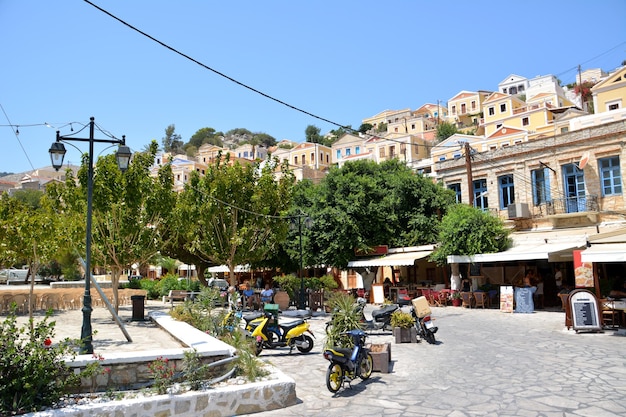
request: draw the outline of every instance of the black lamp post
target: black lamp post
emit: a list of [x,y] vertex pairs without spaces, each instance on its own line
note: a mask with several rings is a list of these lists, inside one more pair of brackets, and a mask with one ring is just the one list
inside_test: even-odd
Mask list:
[[93,180],[94,171],[93,166],[93,161],[94,143],[101,143],[116,144],[120,145],[116,154],[119,169],[123,172],[127,171],[131,156],[131,151],[125,144],[125,137],[123,136],[121,140],[117,139],[94,139],[94,117],[91,116],[89,126],[89,138],[65,137],[60,135],[59,131],[56,132],[56,142],[53,143],[49,151],[52,165],[57,171],[63,166],[63,159],[66,151],[62,141],[80,141],[89,143],[88,179],[87,188],[87,209],[86,232],[85,288],[82,312],[83,312],[83,321],[81,331],[81,341],[80,354],[93,354],[91,317],[92,309],[92,302],[90,293],[91,265],[91,244],[92,212]]
[[309,217],[302,215],[298,215],[297,218],[298,223],[297,224],[299,235],[300,266],[299,270],[300,286],[299,298],[298,309],[305,309],[306,305],[305,292],[304,286],[303,263],[303,252],[302,235],[303,237],[302,229],[303,223],[306,228],[310,228],[312,225],[312,221]]

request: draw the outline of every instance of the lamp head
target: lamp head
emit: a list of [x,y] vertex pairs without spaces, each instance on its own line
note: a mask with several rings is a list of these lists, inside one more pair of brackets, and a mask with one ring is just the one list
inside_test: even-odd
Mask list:
[[132,154],[129,147],[125,145],[120,145],[116,153],[116,157],[119,169],[124,173],[128,168],[129,164]]
[[62,167],[63,163],[64,156],[66,152],[66,150],[63,143],[57,141],[52,144],[49,150],[52,165],[54,169],[58,171]]

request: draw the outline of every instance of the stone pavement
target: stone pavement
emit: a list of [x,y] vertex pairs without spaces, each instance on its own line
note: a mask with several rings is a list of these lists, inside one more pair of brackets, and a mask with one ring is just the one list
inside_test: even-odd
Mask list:
[[254,416],[459,416],[626,416],[626,337],[616,336],[614,332],[578,334],[564,327],[564,313],[559,311],[538,311],[532,314],[503,313],[496,309],[467,309],[459,307],[432,307],[438,329],[436,346],[425,342],[397,344],[389,332],[367,338],[373,342],[391,341],[392,373],[375,372],[368,381],[356,380],[353,386],[332,395],[325,386],[325,374],[329,363],[321,356],[326,318],[314,318],[309,321],[317,338],[311,354],[289,353],[287,349],[262,351],[261,358],[269,361],[295,380],[299,403],[289,408],[254,414]]
[[[298,404],[284,409],[253,414],[257,417],[272,416],[538,416],[626,416],[626,337],[616,336],[614,332],[578,334],[564,327],[564,313],[559,311],[538,311],[532,314],[517,314],[503,313],[496,309],[468,309],[457,307],[432,307],[438,329],[436,345],[407,343],[397,345],[389,332],[376,333],[367,339],[372,342],[391,342],[392,369],[390,373],[375,372],[368,381],[355,380],[351,388],[345,388],[332,395],[325,386],[325,375],[328,363],[321,354],[324,341],[324,327],[329,317],[313,317],[309,321],[316,336],[314,349],[308,354],[288,353],[288,349],[264,350],[259,358],[270,362],[296,381]],[[104,307],[95,307],[92,317],[93,328],[98,332],[94,338],[94,350],[99,353],[178,347],[176,341],[149,322],[131,322],[132,310],[130,306],[123,306],[120,313],[134,342],[129,344]],[[55,313],[57,336],[79,338],[82,318],[81,310]],[[145,314],[152,310],[169,310],[169,306],[157,301],[148,301]]]

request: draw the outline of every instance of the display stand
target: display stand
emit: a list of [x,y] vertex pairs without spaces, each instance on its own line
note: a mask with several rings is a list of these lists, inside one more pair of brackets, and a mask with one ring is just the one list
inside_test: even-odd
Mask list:
[[371,300],[373,304],[383,304],[385,299],[384,289],[383,284],[372,284],[372,300]]
[[513,302],[514,292],[512,286],[500,286],[500,311],[502,312],[513,313],[513,308],[514,300]]
[[602,330],[602,326],[599,318],[601,317],[598,302],[594,294],[588,290],[582,289],[571,291],[569,298],[569,302],[571,310],[572,326],[576,332],[582,331],[601,332]]

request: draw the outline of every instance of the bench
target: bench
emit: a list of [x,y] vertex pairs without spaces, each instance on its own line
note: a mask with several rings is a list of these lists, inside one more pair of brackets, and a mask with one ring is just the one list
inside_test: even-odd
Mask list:
[[163,303],[170,302],[173,308],[173,306],[174,301],[184,301],[188,298],[189,294],[188,291],[184,290],[170,290],[168,295],[167,296],[163,296]]

